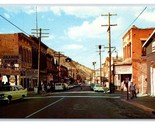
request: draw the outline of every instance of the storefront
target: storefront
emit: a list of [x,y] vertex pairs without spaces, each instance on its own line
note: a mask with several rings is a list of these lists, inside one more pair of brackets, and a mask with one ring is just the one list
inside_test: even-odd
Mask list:
[[1,86],[5,84],[18,85],[19,85],[20,81],[20,73],[19,69],[20,57],[17,55],[1,55],[0,58],[0,66],[1,82]]
[[114,83],[116,87],[116,89],[120,90],[121,84],[123,82],[127,79],[130,81],[131,81],[132,75],[132,65],[130,64],[115,64],[114,67]]
[[147,81],[146,79],[147,83],[147,94],[152,95],[150,96],[155,96],[155,32],[154,30],[148,39],[147,39],[143,46],[143,47],[146,51],[147,65]]
[[28,88],[28,90],[33,90],[36,85],[37,87],[37,76],[38,78],[37,74],[38,76],[37,70],[29,69],[25,70],[27,69],[22,69],[21,72],[21,78],[20,76],[21,80],[20,83],[24,88]]

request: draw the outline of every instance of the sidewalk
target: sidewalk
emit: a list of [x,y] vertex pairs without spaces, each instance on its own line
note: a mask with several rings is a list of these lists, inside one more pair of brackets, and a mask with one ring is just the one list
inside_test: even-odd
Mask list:
[[139,108],[143,109],[144,111],[151,112],[154,114],[155,114],[155,97],[150,96],[146,94],[142,95],[141,94],[137,94],[137,98],[130,99],[130,94],[129,97],[128,101],[127,99],[127,92],[125,92],[121,93],[120,91],[116,91],[116,93],[120,94],[120,95],[122,99],[121,100],[127,103],[134,105]]
[[35,91],[28,91],[27,95],[28,97],[41,96],[46,96],[47,94],[48,93],[44,93],[40,92],[39,94],[34,92]]

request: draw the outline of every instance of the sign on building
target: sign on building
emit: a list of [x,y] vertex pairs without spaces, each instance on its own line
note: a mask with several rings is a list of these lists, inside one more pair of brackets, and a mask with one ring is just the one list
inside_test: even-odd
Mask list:
[[115,66],[115,74],[132,74],[132,66],[130,65],[118,65],[120,66]]

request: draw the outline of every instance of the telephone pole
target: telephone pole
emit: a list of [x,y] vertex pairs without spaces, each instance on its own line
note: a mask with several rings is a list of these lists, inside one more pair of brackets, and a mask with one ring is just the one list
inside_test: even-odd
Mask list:
[[[47,36],[42,36],[42,34],[50,34],[48,33],[42,33],[42,30],[50,30],[48,29],[43,29],[39,28],[41,29],[31,29],[36,31],[37,32],[32,32],[32,34],[37,34],[37,37],[38,35],[39,33],[39,37],[36,38],[38,38],[38,73],[37,84],[38,90],[37,92],[39,95],[41,86],[40,77],[40,60],[41,56],[40,58],[41,52],[41,38],[44,37],[49,37]],[[40,32],[38,32],[38,31],[39,31]]]
[[58,82],[60,82],[61,71],[60,66],[61,62],[60,58],[62,57],[66,57],[60,53],[63,53],[61,52],[57,52],[57,53],[53,55],[56,57],[58,57]]
[[[111,26],[117,26],[117,24],[110,24],[110,18],[111,16],[116,16],[117,14],[110,14],[109,12],[108,14],[102,14],[101,16],[108,16],[108,25],[102,25],[102,26],[108,26],[108,29],[107,32],[108,32],[108,40],[109,41],[108,44],[109,44],[109,86],[110,86],[110,93],[113,93],[112,83],[111,83]],[[115,84],[113,83],[113,84]],[[114,86],[114,85],[113,86]]]

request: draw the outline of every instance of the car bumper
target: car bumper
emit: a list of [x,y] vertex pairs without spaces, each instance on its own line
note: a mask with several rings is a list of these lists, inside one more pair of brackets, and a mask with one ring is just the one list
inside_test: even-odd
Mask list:
[[103,90],[96,89],[93,91],[104,92],[104,90]]
[[7,98],[0,98],[0,103],[9,103],[9,99]]

